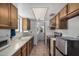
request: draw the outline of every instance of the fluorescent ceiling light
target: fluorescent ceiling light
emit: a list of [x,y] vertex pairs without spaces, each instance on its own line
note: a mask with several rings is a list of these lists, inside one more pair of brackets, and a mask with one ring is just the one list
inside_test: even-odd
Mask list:
[[45,14],[46,16],[47,8],[42,8],[44,7],[40,8],[39,7],[37,8],[33,8],[33,12],[36,19],[37,20],[44,20]]

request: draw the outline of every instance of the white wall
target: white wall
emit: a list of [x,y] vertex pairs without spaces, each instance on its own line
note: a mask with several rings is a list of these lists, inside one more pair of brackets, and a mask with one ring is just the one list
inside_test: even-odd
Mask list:
[[62,32],[63,34],[63,36],[69,36],[74,37],[79,36],[79,16],[75,17],[71,19],[68,20],[68,29],[66,30],[60,30],[62,29],[59,30],[55,30],[58,32]]

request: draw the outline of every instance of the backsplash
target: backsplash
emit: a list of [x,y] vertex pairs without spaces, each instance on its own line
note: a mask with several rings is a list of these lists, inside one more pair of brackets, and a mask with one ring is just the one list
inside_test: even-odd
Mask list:
[[[0,38],[1,36],[5,38],[7,35],[9,39],[10,37],[10,30],[8,29],[0,29]],[[2,39],[1,37],[0,39]]]

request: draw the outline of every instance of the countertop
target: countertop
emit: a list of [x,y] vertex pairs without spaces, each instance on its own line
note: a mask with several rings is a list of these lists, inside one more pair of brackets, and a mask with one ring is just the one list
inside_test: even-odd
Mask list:
[[52,40],[56,40],[56,38],[54,37],[49,38]]
[[65,37],[67,36],[63,36],[58,39],[63,39],[67,41],[69,40],[70,41],[79,41],[79,38],[75,37],[67,37],[69,36]]
[[9,47],[5,48],[5,49],[0,51],[0,56],[11,56],[22,47],[25,43],[29,41],[33,36],[29,36],[25,37],[20,38],[22,39],[17,39],[11,40],[11,43]]

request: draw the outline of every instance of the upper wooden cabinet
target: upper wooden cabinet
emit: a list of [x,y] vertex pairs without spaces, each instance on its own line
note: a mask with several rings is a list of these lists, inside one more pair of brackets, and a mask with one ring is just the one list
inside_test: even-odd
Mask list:
[[50,29],[55,29],[56,27],[56,17],[53,17],[50,21]]
[[13,5],[12,4],[10,5],[11,11],[10,15],[11,23],[11,27],[13,28],[17,28],[18,22],[18,13],[17,8]]
[[55,16],[56,18],[56,29],[58,29],[60,27],[60,23],[59,14]]
[[23,31],[31,30],[30,29],[30,20],[27,18],[22,18],[22,27]]
[[27,19],[26,18],[22,18],[22,30],[25,31],[27,30]]
[[0,28],[6,27],[9,28],[10,26],[10,4],[4,3],[0,3]]
[[69,3],[68,6],[68,14],[72,13],[78,10],[79,10],[79,3]]
[[17,28],[17,24],[18,16],[17,8],[12,4],[8,3],[0,3],[0,28],[7,28],[5,29],[10,28]]
[[27,30],[30,30],[30,19],[27,19]]
[[[68,27],[68,20],[74,17],[79,16],[79,3],[68,3],[68,4],[64,6],[65,7],[60,10],[62,11],[58,11],[60,12],[54,17],[53,18],[57,17],[56,18],[56,23],[55,21],[56,25],[55,23],[56,27],[56,29],[67,29]],[[53,23],[54,21],[50,24],[55,24]]]
[[66,16],[67,16],[67,8],[68,10],[67,6],[67,4],[60,12],[60,18],[62,18]]

